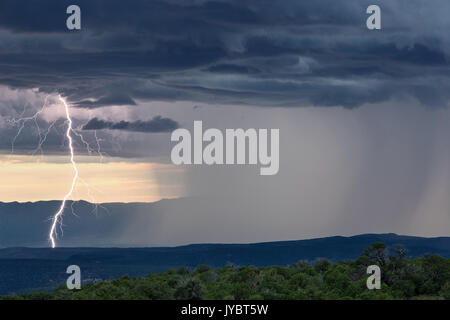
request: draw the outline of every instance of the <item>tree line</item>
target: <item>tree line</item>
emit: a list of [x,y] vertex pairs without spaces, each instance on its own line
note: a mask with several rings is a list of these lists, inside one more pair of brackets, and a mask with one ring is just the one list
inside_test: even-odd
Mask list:
[[[62,299],[67,300],[90,299],[149,299],[153,300],[170,299],[194,300],[207,299],[230,299],[235,300],[258,299],[399,299],[450,299],[450,260],[437,255],[426,255],[416,258],[408,258],[406,250],[400,246],[388,247],[383,243],[375,243],[365,249],[357,259],[333,263],[325,259],[312,262],[300,261],[289,266],[275,266],[263,267],[227,265],[221,268],[215,268],[202,264],[193,269],[182,267],[161,273],[151,274],[146,277],[134,277],[124,276],[118,279],[84,285],[81,290],[68,290],[64,285],[52,292],[41,292],[15,296],[5,296],[0,299]],[[381,268],[381,290],[368,290],[366,285],[367,275],[367,266],[375,264]]]

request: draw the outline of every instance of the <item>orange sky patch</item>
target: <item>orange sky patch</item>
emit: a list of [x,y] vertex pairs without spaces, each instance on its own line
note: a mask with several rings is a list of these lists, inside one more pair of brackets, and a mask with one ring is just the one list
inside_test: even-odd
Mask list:
[[[184,187],[182,183],[183,169],[170,164],[165,164],[138,162],[130,162],[119,159],[115,161],[103,162],[92,157],[87,161],[81,158],[77,163],[80,176],[71,200],[83,200],[100,203],[111,202],[151,202],[166,198],[173,198],[184,196]],[[53,156],[43,157],[36,161],[36,157],[26,156],[6,156],[0,156],[0,201],[6,202],[17,201],[21,202],[45,200],[61,200],[69,189],[73,173],[73,169],[66,156]]]

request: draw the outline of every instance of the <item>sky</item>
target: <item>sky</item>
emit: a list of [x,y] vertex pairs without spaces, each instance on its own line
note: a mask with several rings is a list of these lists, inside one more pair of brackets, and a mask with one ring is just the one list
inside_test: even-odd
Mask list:
[[[59,95],[67,101],[74,124],[74,144],[81,178],[71,199],[95,202],[151,202],[166,198],[192,197],[198,200],[185,207],[173,205],[164,226],[172,236],[160,243],[269,241],[332,235],[391,232],[427,236],[447,236],[450,225],[449,177],[450,97],[450,40],[448,36],[450,3],[445,0],[350,1],[256,0],[166,0],[100,1],[2,0],[0,7],[0,202],[20,201],[61,200],[69,186],[72,173],[68,155],[65,114]],[[205,128],[280,128],[280,172],[274,176],[259,177],[259,168],[252,166],[175,166],[170,162],[171,132],[177,128],[192,129],[194,120],[202,120]],[[65,9],[71,4],[80,5],[82,15],[81,31],[67,31]],[[368,30],[366,8],[373,3],[381,7],[382,30]],[[41,109],[37,118],[30,118]]]

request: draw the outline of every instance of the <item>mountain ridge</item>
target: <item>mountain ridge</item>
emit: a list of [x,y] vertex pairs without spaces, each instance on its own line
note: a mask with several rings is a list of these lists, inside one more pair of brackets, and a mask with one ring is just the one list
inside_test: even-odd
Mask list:
[[[64,225],[64,236],[58,240],[58,246],[69,247],[166,247],[179,246],[185,243],[196,244],[205,244],[207,238],[180,235],[179,232],[168,236],[172,231],[173,225],[184,212],[183,208],[190,208],[197,203],[201,203],[201,199],[191,198],[178,198],[174,199],[163,199],[153,202],[132,202],[128,203],[114,202],[95,204],[83,200],[79,201],[68,201],[63,217]],[[45,247],[49,246],[48,237],[52,215],[59,207],[61,201],[55,200],[26,202],[0,202],[0,248],[11,247]],[[298,237],[291,232],[288,240],[283,239],[271,241],[262,240],[266,242],[297,241]],[[233,243],[257,243],[262,241],[243,241],[239,239]],[[76,216],[69,211],[72,205],[75,209]],[[227,241],[216,241],[212,243],[222,243],[231,244]],[[223,235],[221,239],[228,240]]]
[[[22,246],[12,247],[0,248],[0,259],[26,259],[43,258],[39,255],[44,253],[46,258],[54,257],[59,259],[62,257],[70,258],[70,254],[80,254],[96,252],[123,252],[132,251],[138,253],[146,252],[151,253],[166,252],[214,250],[219,249],[231,249],[252,250],[263,248],[266,250],[279,248],[297,247],[305,249],[309,247],[313,247],[332,248],[334,243],[338,242],[340,247],[340,251],[344,250],[346,245],[354,247],[361,247],[365,244],[370,244],[377,241],[384,242],[389,245],[400,244],[411,250],[414,257],[424,253],[427,248],[431,250],[429,253],[439,252],[443,256],[450,255],[450,237],[424,237],[405,235],[400,235],[393,233],[369,233],[350,236],[334,236],[295,240],[242,243],[195,243],[177,246],[126,247],[61,247],[57,248],[41,247],[26,247]],[[418,251],[424,251],[419,254]]]

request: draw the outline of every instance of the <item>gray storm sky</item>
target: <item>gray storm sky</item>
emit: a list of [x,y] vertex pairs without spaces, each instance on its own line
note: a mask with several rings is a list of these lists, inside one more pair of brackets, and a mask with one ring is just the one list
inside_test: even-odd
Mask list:
[[[50,95],[51,105],[36,121],[44,129],[57,120],[43,148],[47,156],[64,155],[64,115],[56,100],[58,93],[67,98],[77,128],[93,143],[93,129],[96,129],[108,158],[133,163],[170,164],[170,132],[177,127],[191,128],[194,120],[202,120],[206,128],[280,128],[280,173],[272,177],[260,177],[257,167],[184,167],[182,172],[166,174],[164,170],[152,172],[152,183],[162,186],[161,195],[195,196],[197,201],[172,206],[158,226],[162,231],[157,244],[177,244],[191,242],[234,242],[294,239],[340,234],[392,232],[425,236],[447,235],[450,224],[450,149],[448,142],[450,135],[450,40],[448,36],[450,3],[446,1],[375,1],[382,9],[382,30],[370,31],[365,27],[366,9],[374,1],[255,1],[177,1],[76,1],[82,11],[82,31],[68,33],[65,28],[65,9],[72,1],[27,1],[27,6],[18,5],[23,1],[4,0],[0,5],[0,151],[8,155],[18,128],[8,121],[23,114],[30,115],[41,107],[46,95]],[[38,140],[35,126],[26,126],[15,145],[15,155],[30,156]],[[87,154],[81,141],[77,141],[77,154]],[[180,190],[170,193],[175,184]]]

